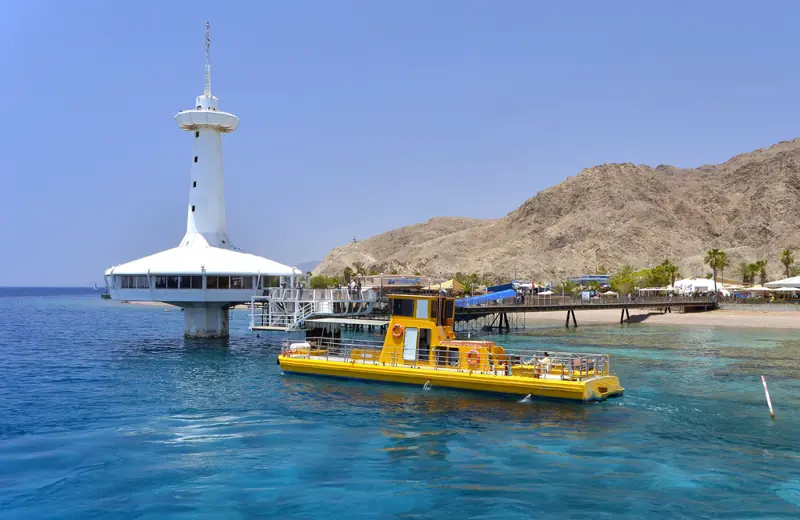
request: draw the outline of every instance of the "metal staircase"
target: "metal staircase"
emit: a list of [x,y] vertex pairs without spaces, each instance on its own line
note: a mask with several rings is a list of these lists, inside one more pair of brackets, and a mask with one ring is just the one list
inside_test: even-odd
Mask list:
[[370,289],[356,292],[345,289],[297,289],[273,288],[265,290],[264,295],[251,297],[250,308],[250,330],[266,330],[293,331],[302,328],[307,319],[319,317],[347,317],[364,316],[371,313],[377,300],[377,294]]

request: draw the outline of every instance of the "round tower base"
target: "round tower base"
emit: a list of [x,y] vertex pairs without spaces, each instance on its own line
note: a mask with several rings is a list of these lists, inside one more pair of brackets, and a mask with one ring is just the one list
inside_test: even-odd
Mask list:
[[203,307],[188,307],[184,308],[184,316],[185,328],[184,335],[188,338],[227,338],[229,335],[229,309],[226,307],[201,306]]

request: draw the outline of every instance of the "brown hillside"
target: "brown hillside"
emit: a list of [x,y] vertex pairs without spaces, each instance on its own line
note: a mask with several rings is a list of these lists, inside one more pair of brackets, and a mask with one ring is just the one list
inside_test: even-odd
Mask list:
[[314,272],[339,274],[345,266],[360,261],[381,271],[419,272],[432,275],[447,275],[460,271],[551,279],[593,271],[601,264],[612,269],[626,263],[647,268],[668,258],[677,263],[685,276],[707,272],[702,264],[703,252],[715,246],[727,251],[732,266],[743,260],[769,259],[769,271],[776,276],[783,270],[776,257],[782,248],[800,249],[800,138],[734,157],[723,164],[684,169],[668,166],[649,167],[630,164],[607,164],[589,168],[555,186],[543,190],[502,219],[489,221],[463,218],[434,218],[427,222],[395,230],[332,250]]

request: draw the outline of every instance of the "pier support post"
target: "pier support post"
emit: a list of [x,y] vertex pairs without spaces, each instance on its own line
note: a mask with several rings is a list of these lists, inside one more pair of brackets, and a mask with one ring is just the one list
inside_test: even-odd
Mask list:
[[625,311],[624,307],[621,311],[620,324],[622,325],[624,321]]
[[229,311],[227,307],[205,306],[199,307],[185,307],[184,312],[185,337],[190,338],[227,338],[229,335]]
[[626,318],[629,322],[630,318],[629,309],[625,308],[627,309],[625,309]]
[[575,314],[573,309],[569,309],[568,311],[567,309],[567,314],[565,324],[565,325],[568,329],[569,327],[570,318],[572,318],[573,325],[576,329],[577,323]]

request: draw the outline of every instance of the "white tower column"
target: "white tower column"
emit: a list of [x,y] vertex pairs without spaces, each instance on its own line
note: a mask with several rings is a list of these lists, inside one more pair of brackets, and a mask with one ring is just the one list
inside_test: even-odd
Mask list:
[[[235,131],[239,122],[238,116],[219,110],[219,99],[211,94],[210,38],[208,22],[206,28],[206,56],[204,93],[196,98],[195,109],[181,111],[174,117],[180,128],[191,133],[193,140],[186,233],[179,246],[188,248],[211,247],[230,249],[232,245],[227,234],[222,153],[222,134]],[[229,312],[227,306],[206,302],[184,307],[185,337],[208,338],[229,337]]]
[[205,86],[203,95],[197,97],[194,109],[181,111],[174,118],[181,129],[191,132],[193,143],[186,234],[180,243],[180,247],[207,246],[226,248],[232,248],[227,233],[224,191],[221,134],[235,131],[239,122],[238,116],[219,110],[219,99],[211,94],[211,68],[209,62],[210,41],[207,31],[206,44]]

